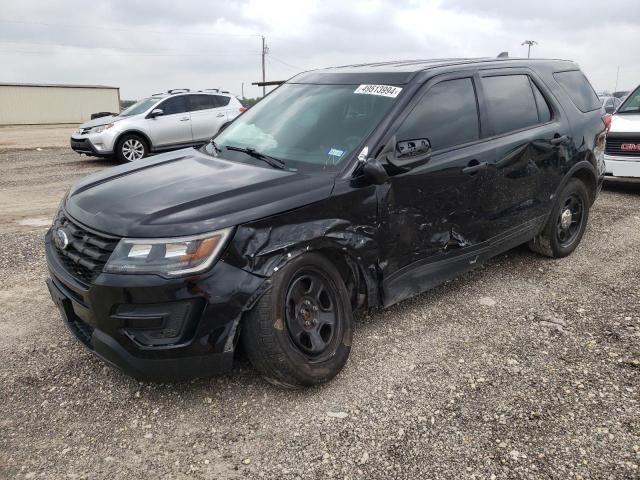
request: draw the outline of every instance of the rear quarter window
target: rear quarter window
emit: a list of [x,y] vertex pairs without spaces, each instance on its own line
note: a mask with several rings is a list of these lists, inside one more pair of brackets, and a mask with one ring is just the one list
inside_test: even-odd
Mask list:
[[600,109],[601,103],[591,85],[582,72],[578,70],[573,71],[557,72],[553,74],[556,81],[560,84],[576,107],[583,112],[587,112]]

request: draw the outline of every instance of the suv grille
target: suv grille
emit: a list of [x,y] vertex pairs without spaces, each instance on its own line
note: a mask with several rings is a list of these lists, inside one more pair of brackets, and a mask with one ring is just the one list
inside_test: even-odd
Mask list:
[[613,134],[608,134],[606,141],[606,146],[605,153],[610,155],[623,156],[636,157],[640,158],[640,135],[636,134],[627,135]]
[[54,241],[55,249],[61,262],[69,273],[75,278],[84,283],[91,283],[101,272],[109,257],[118,243],[118,238],[101,236],[86,230],[62,214],[54,221],[54,234],[59,227],[64,230],[69,240],[68,246],[62,250]]

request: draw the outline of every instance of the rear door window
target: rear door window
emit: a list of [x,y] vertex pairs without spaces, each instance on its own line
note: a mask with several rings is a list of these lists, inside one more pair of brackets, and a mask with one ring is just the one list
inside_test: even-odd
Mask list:
[[196,111],[203,110],[212,109],[217,107],[216,97],[212,95],[190,95],[189,97],[190,111]]
[[483,88],[487,105],[487,112],[494,136],[540,124],[537,105],[528,75],[519,74],[517,75],[505,75],[486,77],[482,79]]
[[397,133],[397,139],[401,141],[422,138],[428,138],[434,151],[452,147],[480,139],[480,129],[477,102],[474,88],[471,77],[440,82],[429,89],[402,124]]
[[556,81],[560,84],[576,107],[583,112],[597,110],[601,108],[601,103],[591,85],[582,72],[578,70],[573,71],[557,72],[553,74]]
[[182,95],[180,96],[172,97],[166,100],[159,105],[158,108],[162,109],[165,115],[169,115],[183,113],[187,112],[188,109],[187,106],[186,96]]

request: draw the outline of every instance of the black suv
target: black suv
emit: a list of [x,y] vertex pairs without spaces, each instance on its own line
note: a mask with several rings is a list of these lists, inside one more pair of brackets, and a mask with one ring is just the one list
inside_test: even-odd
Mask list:
[[101,359],[140,379],[160,380],[212,375],[230,368],[239,341],[256,369],[275,384],[292,387],[325,382],[337,374],[347,361],[352,340],[354,312],[377,306],[386,307],[441,283],[527,241],[534,251],[554,258],[568,256],[579,244],[603,178],[604,127],[598,98],[580,69],[570,61],[499,59],[394,61],[305,72],[291,79],[238,118],[200,150],[185,149],[116,167],[83,179],[69,191],[46,238],[50,291],[72,333]]

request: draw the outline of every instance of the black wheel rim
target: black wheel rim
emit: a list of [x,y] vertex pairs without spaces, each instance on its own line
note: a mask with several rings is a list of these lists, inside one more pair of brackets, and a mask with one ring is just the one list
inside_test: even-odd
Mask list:
[[332,353],[339,326],[339,311],[336,291],[329,280],[320,272],[315,270],[305,270],[295,275],[290,283],[287,293],[285,305],[285,315],[288,332],[295,346],[308,358],[318,360]]
[[564,248],[572,245],[578,239],[584,218],[584,203],[581,197],[575,194],[572,194],[565,199],[559,212],[556,224],[556,235],[559,245]]

